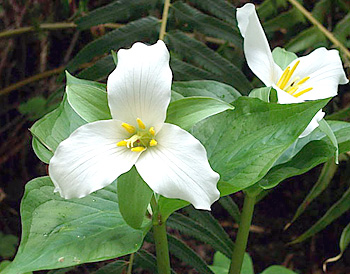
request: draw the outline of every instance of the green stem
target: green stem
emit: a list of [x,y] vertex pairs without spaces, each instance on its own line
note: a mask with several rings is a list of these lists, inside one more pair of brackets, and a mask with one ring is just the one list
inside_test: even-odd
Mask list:
[[163,40],[165,35],[167,22],[168,17],[168,13],[170,5],[170,0],[165,0],[164,6],[163,10],[162,19],[161,27],[159,35],[159,40]]
[[166,229],[166,224],[160,221],[157,224],[153,225],[153,232],[156,248],[157,265],[159,274],[170,274],[170,261],[169,256],[168,245]]
[[132,274],[132,269],[133,265],[134,255],[136,253],[132,253],[130,256],[129,260],[128,271],[127,269],[127,274]]
[[229,274],[240,274],[241,269],[246,248],[249,234],[249,231],[254,210],[255,201],[256,197],[254,196],[250,196],[246,194],[242,211],[240,224],[236,240],[235,246],[233,251]]

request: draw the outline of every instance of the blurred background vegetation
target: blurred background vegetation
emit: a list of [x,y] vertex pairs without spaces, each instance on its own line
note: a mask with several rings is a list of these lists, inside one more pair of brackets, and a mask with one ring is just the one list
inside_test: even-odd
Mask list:
[[[36,157],[31,146],[32,137],[28,129],[38,119],[56,107],[61,100],[64,90],[64,69],[77,77],[105,82],[108,75],[115,67],[111,53],[122,47],[129,47],[135,41],[154,43],[158,37],[163,0],[122,0],[116,1],[94,0],[0,0],[0,192],[0,259],[12,259],[18,245],[21,231],[19,208],[26,181],[47,174],[47,166]],[[323,261],[339,253],[339,236],[350,220],[349,206],[343,210],[344,214],[321,232],[313,235],[311,239],[295,245],[287,244],[314,224],[339,198],[349,186],[350,170],[348,155],[343,155],[340,165],[323,168],[327,175],[317,181],[323,190],[314,195],[317,199],[308,207],[310,199],[302,203],[316,182],[322,168],[318,166],[305,175],[289,179],[260,201],[255,212],[248,251],[253,257],[257,273],[270,264],[277,263],[296,269],[303,273],[320,273]],[[254,87],[262,86],[258,79],[254,77],[246,65],[242,49],[242,41],[235,18],[235,7],[239,7],[248,1],[230,0],[172,0],[165,40],[171,53],[171,65],[175,81],[206,79],[216,80],[231,85],[245,95]],[[317,47],[338,48],[348,76],[350,63],[350,0],[298,0],[306,9],[306,13],[289,0],[266,0],[262,1],[249,1],[255,3],[272,48],[280,46],[301,55],[307,54]],[[339,87],[339,96],[333,99],[326,110],[329,118],[350,121],[350,89],[347,85]],[[211,262],[214,250],[209,246],[173,230],[174,234],[187,242],[207,263]],[[217,202],[213,209],[213,214],[233,239],[236,231],[233,218]],[[329,266],[329,273],[350,273],[350,252],[346,251],[340,261]],[[74,268],[70,273],[92,273],[104,263],[97,263]],[[300,204],[307,210],[289,230],[283,231],[284,226],[291,221]],[[181,273],[199,273],[190,266],[178,263],[172,265]],[[242,196],[238,193],[233,196],[235,203],[241,206]]]

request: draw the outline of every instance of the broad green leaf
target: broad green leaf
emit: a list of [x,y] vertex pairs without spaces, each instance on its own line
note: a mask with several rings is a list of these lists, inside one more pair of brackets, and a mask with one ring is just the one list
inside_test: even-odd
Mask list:
[[298,58],[296,54],[292,52],[290,52],[282,48],[278,47],[277,47],[273,49],[272,54],[274,61],[282,70],[285,70],[292,61]]
[[4,258],[8,258],[13,257],[16,251],[16,247],[18,242],[18,237],[14,235],[8,234],[7,235],[3,234],[0,230],[0,257]]
[[216,98],[226,102],[231,103],[242,95],[239,92],[231,86],[220,82],[209,80],[201,80],[199,81],[187,81],[183,82],[179,81],[172,83],[172,90],[177,92],[185,97],[198,96],[203,96],[207,97]]
[[237,205],[230,196],[223,196],[225,197],[221,197],[218,202],[220,203],[231,216],[235,221],[235,222],[239,224],[240,222],[240,211]]
[[189,37],[183,33],[179,31],[171,31],[166,35],[169,40],[169,47],[180,54],[184,57],[189,61],[194,63],[215,74],[220,76],[224,79],[223,83],[224,82],[233,86],[243,93],[247,94],[252,87],[251,83],[247,80],[246,76],[242,73],[241,69],[235,66],[230,62],[226,59],[214,51],[209,48],[204,44],[195,39]]
[[324,106],[328,101],[328,99],[295,104],[281,105],[283,104],[266,103],[255,98],[244,97],[240,97],[232,104],[236,107],[233,111],[229,110],[211,117],[195,125],[192,131],[195,137],[199,139],[206,148],[209,160],[213,169],[221,175],[221,182],[219,186],[222,196],[230,194],[246,188],[252,185],[258,181],[267,173],[274,163],[289,146],[293,143],[306,127],[318,110]]
[[189,202],[183,200],[177,199],[172,199],[163,197],[165,196],[160,196],[159,200],[158,201],[158,208],[163,220],[167,220],[167,219],[173,212],[186,206],[190,204]]
[[[305,173],[306,172],[317,165],[327,161],[334,156],[334,146],[330,144],[329,138],[324,133],[318,129],[316,129],[306,137],[297,139],[283,154],[275,163],[274,166],[261,181],[260,184],[263,188],[270,188],[275,186],[280,182],[287,178]],[[337,139],[339,146],[339,151],[341,154],[350,150],[350,123],[338,121],[328,121],[329,124]]]
[[117,182],[117,188],[119,209],[123,217],[127,224],[134,228],[138,229],[141,227],[144,220],[148,205],[149,205],[153,192],[149,187],[143,180],[134,166],[130,171],[119,176]]
[[193,125],[202,120],[206,118],[229,109],[233,109],[233,106],[221,100],[207,97],[189,97],[181,99],[175,101],[170,104],[167,111],[167,117],[166,122],[177,125],[186,130],[189,130]]
[[67,138],[73,131],[82,125],[86,123],[72,108],[67,101],[67,97],[65,95],[59,107],[46,115],[35,123],[30,129],[31,132],[34,137],[33,140],[33,147],[34,151],[40,160],[46,163],[49,163],[49,161],[60,142]]
[[84,263],[111,259],[135,252],[141,247],[145,231],[133,229],[125,223],[119,211],[115,183],[84,198],[66,200],[60,197],[58,193],[54,193],[54,187],[49,177],[40,177],[27,183],[25,193],[21,204],[22,232],[21,244],[14,260],[2,274],[14,274],[38,270],[60,268]]
[[30,121],[34,121],[40,118],[46,114],[47,113],[53,110],[52,106],[48,106],[47,103],[47,99],[41,96],[36,96],[23,103],[19,105],[18,109],[22,114],[27,115],[27,116]]
[[234,6],[228,2],[227,1],[207,0],[191,0],[190,2],[194,3],[197,6],[202,9],[207,11],[217,17],[231,24],[235,27],[237,27],[236,14],[236,10]]
[[231,43],[235,45],[236,49],[242,51],[242,42],[243,40],[237,28],[234,28],[229,24],[213,17],[205,14],[194,8],[182,2],[178,1],[171,6],[174,11],[174,15],[177,19],[181,23],[187,27],[190,26],[196,31],[200,32],[208,36],[219,38]]
[[141,41],[147,39],[153,38],[154,41],[157,35],[158,31],[157,30],[160,24],[159,20],[153,17],[145,17],[138,20],[133,21],[118,29],[109,32],[103,36],[93,41],[86,45],[83,49],[79,51],[77,55],[68,63],[67,68],[68,71],[73,72],[78,69],[79,66],[83,64],[91,61],[94,57],[99,56],[122,47],[128,47],[132,44],[137,41]]
[[168,218],[167,222],[167,226],[178,230],[182,233],[189,236],[193,237],[198,240],[210,245],[216,250],[221,252],[227,256],[231,256],[232,252],[233,245],[232,241],[226,237],[223,239],[213,231],[209,228],[204,225],[199,223],[184,215],[175,213]]
[[[231,260],[221,253],[219,252],[214,253],[213,265],[209,266],[212,271],[216,274],[227,274],[230,266]],[[240,273],[241,274],[254,274],[253,264],[251,259],[248,253],[245,253],[244,255],[242,267]]]
[[128,262],[122,260],[118,260],[108,264],[98,269],[94,274],[124,274],[128,266]]
[[282,266],[273,265],[275,266],[271,266],[264,270],[261,274],[297,274],[297,273],[289,269]]
[[145,0],[135,0],[131,1],[127,0],[123,0],[121,1],[115,1],[109,4],[102,7],[96,9],[90,12],[86,15],[77,19],[75,22],[80,30],[88,29],[93,26],[105,23],[109,23],[119,21],[127,21],[132,14],[139,14],[144,12],[153,7],[155,1]]
[[324,165],[322,169],[321,173],[317,181],[301,204],[299,206],[297,210],[290,223],[293,223],[305,210],[311,203],[314,199],[318,197],[327,187],[331,181],[334,175],[338,168],[336,164],[335,163],[333,158],[330,158]]
[[75,112],[83,119],[87,122],[92,122],[100,120],[111,119],[111,116],[107,100],[107,94],[105,85],[99,83],[86,80],[79,79],[71,75],[67,71],[67,82],[66,89],[67,99],[69,103]]
[[291,242],[291,244],[293,244],[301,242],[317,233],[322,230],[336,219],[342,215],[344,213],[350,209],[350,188],[348,188],[348,189],[338,201],[334,204],[332,206],[315,224],[304,233],[296,239]]

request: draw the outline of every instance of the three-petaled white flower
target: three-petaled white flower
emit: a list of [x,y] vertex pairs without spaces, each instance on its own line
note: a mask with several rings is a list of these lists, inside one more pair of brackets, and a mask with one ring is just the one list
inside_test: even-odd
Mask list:
[[219,198],[220,194],[217,188],[219,175],[211,169],[207,158],[206,151],[199,141],[186,131],[175,125],[165,123],[166,112],[171,96],[172,73],[169,66],[169,54],[165,45],[161,40],[151,47],[141,43],[135,43],[130,50],[118,50],[118,64],[115,70],[109,75],[107,83],[108,102],[111,113],[113,119],[93,122],[82,126],[76,130],[65,140],[61,142],[50,161],[49,174],[58,192],[65,198],[78,198],[83,197],[110,184],[120,175],[128,171],[134,165],[141,176],[154,192],[169,198],[178,198],[191,202],[196,208],[210,210],[211,204]]
[[[248,65],[257,77],[267,86],[272,86],[277,92],[278,98],[278,102],[282,104],[297,103],[309,100],[316,100],[336,96],[338,85],[349,83],[345,75],[339,55],[338,50],[328,50],[324,48],[318,48],[308,55],[292,61],[284,71],[274,62],[268,42],[259,20],[253,4],[249,3],[237,9],[237,16],[238,26],[244,39],[244,51]],[[324,114],[321,109],[315,116],[305,130],[299,137],[303,137],[309,134],[318,126],[318,122],[323,118]]]

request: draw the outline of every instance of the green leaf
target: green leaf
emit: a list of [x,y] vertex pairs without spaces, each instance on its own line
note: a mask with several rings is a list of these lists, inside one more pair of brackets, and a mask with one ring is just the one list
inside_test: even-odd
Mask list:
[[125,271],[128,265],[128,262],[120,260],[119,260],[108,264],[98,269],[94,274],[122,274],[126,273]]
[[88,123],[100,120],[112,119],[108,105],[106,88],[104,84],[99,83],[86,80],[79,79],[73,76],[66,72],[67,78],[67,82],[66,89],[67,99],[69,103],[75,112],[83,119]]
[[115,30],[109,32],[103,36],[93,41],[88,44],[68,63],[67,68],[68,71],[73,72],[78,69],[79,66],[90,61],[95,57],[108,53],[113,49],[118,49],[122,47],[126,47],[132,44],[137,41],[153,38],[154,41],[157,35],[157,31],[159,24],[159,20],[153,17],[145,17],[138,20],[130,22],[126,25]]
[[[322,163],[333,157],[335,149],[333,145],[329,144],[329,138],[321,131],[317,128],[309,135],[303,138],[298,138],[280,157],[275,163],[273,168],[268,173],[260,182],[260,186],[264,188],[270,188],[275,186],[280,182],[287,178],[305,173],[306,172],[317,165]],[[350,123],[338,121],[328,121],[329,124],[337,139],[339,146],[339,151],[341,154],[350,150]]]
[[341,252],[342,254],[349,245],[350,243],[350,222],[344,229],[342,232],[340,240],[339,245]]
[[209,80],[202,80],[200,81],[188,81],[184,82],[176,81],[178,82],[173,82],[172,86],[172,90],[177,92],[185,97],[198,96],[203,96],[207,97],[216,98],[226,102],[231,103],[242,95],[239,92],[231,86],[220,82]]
[[261,274],[297,274],[297,273],[293,271],[282,266],[274,265],[275,266],[271,266],[264,270]]
[[237,28],[233,28],[232,26],[227,23],[215,18],[216,17],[209,16],[190,6],[182,2],[176,2],[170,7],[175,10],[174,14],[177,19],[184,25],[192,27],[194,30],[202,33],[206,35],[222,39],[235,45],[236,49],[242,52],[242,43],[243,39]]
[[133,229],[125,223],[119,211],[115,183],[84,198],[65,200],[56,193],[54,195],[54,187],[49,177],[41,177],[33,180],[26,184],[26,190],[21,204],[22,232],[21,243],[14,261],[1,273],[12,274],[47,269],[61,268],[84,263],[111,259],[135,252],[141,247],[145,231]]
[[192,131],[195,137],[200,140],[206,148],[209,160],[213,169],[221,175],[221,182],[219,186],[222,196],[244,189],[252,185],[258,181],[267,173],[274,163],[289,146],[293,143],[306,127],[317,112],[320,109],[327,103],[329,99],[295,104],[281,105],[283,104],[266,103],[255,98],[241,97],[234,102],[235,109],[211,117],[195,125]]
[[[134,266],[135,268],[139,267],[143,269],[144,270],[149,270],[151,274],[152,273],[157,273],[158,271],[156,257],[147,251],[145,250],[140,250],[135,254],[134,261]],[[171,274],[176,274],[172,269],[171,270]]]
[[0,257],[7,258],[13,257],[16,251],[16,247],[18,242],[18,237],[14,235],[9,234],[7,235],[3,234],[0,230]]
[[[227,274],[230,266],[231,260],[219,252],[214,253],[213,265],[209,266],[212,271],[216,274]],[[254,271],[252,261],[248,253],[245,253],[244,256],[242,266],[240,273],[241,274],[254,274]]]
[[167,112],[167,117],[166,122],[177,125],[186,130],[190,129],[193,125],[202,120],[213,115],[224,111],[228,109],[233,109],[233,106],[229,104],[218,99],[211,98],[207,97],[190,97],[186,98],[180,99],[170,103]]
[[328,137],[335,149],[335,156],[334,154],[335,159],[335,163],[338,164],[339,160],[338,161],[339,154],[338,143],[334,133],[327,122],[325,122],[327,121],[323,119],[319,121],[318,120],[319,125],[319,129],[324,133],[325,133],[327,137]]
[[285,70],[291,62],[298,58],[296,54],[292,52],[290,52],[282,48],[278,47],[277,47],[273,49],[272,54],[274,61],[282,70]]
[[315,26],[313,26],[301,32],[287,43],[285,47],[288,51],[294,52],[298,52],[303,51],[309,48],[316,48],[318,47],[327,45],[327,40],[323,33]]
[[350,188],[348,188],[348,189],[338,201],[334,204],[332,206],[315,224],[304,233],[296,239],[291,242],[291,244],[293,244],[301,242],[317,233],[322,230],[331,223],[339,217],[344,213],[350,209]]
[[284,8],[284,9],[288,7],[288,1],[286,0],[264,0],[257,8],[257,12],[259,16],[259,18],[264,19],[268,17],[275,16],[278,14],[279,8]]
[[65,95],[59,107],[46,115],[35,123],[30,129],[31,132],[34,137],[33,140],[33,147],[34,151],[40,160],[46,163],[49,163],[49,161],[60,142],[67,138],[73,131],[82,125],[86,123],[72,108],[67,101],[67,96]]
[[134,228],[138,229],[141,227],[144,220],[148,205],[149,205],[153,192],[149,187],[143,180],[137,171],[135,167],[118,177],[117,184],[118,201],[120,211],[123,217],[127,224]]
[[108,56],[102,58],[97,61],[91,66],[82,70],[82,71],[77,74],[78,77],[82,79],[93,80],[95,81],[104,79],[115,69],[116,65],[114,64],[112,55],[108,55]]
[[226,197],[221,197],[219,200],[219,202],[231,216],[239,225],[240,222],[240,213],[239,209],[237,205],[230,196],[224,196]]
[[188,60],[200,66],[209,71],[222,77],[225,83],[232,85],[243,93],[247,94],[252,87],[250,83],[240,69],[235,66],[230,62],[226,59],[214,51],[209,48],[204,44],[194,39],[187,36],[183,33],[179,31],[171,31],[166,35],[170,42],[169,46]]
[[173,212],[186,206],[190,204],[189,202],[183,200],[177,199],[173,199],[165,198],[164,196],[160,196],[159,200],[158,201],[158,208],[163,220],[167,220],[167,219]]
[[311,203],[314,199],[318,197],[327,187],[331,181],[334,175],[338,168],[336,164],[335,163],[333,158],[330,158],[324,165],[322,169],[321,173],[317,181],[301,204],[299,206],[297,210],[290,223],[293,223],[305,210]]
[[23,103],[19,105],[18,109],[22,114],[27,115],[29,120],[34,121],[40,118],[52,110],[52,106],[47,106],[47,99],[41,96],[36,96]]
[[278,15],[267,21],[263,22],[263,26],[264,30],[268,33],[280,30],[281,29],[291,29],[296,25],[300,23],[305,23],[306,21],[305,17],[304,16],[298,9],[294,8],[291,9],[285,12],[279,13]]
[[249,94],[249,97],[256,98],[257,98],[265,102],[277,102],[277,92],[274,88],[270,87],[263,87],[259,88],[256,88],[252,90]]
[[225,21],[231,24],[235,27],[237,28],[236,14],[236,10],[234,6],[228,2],[227,1],[207,0],[192,0],[189,2],[193,3],[198,7],[204,10]]
[[174,213],[168,218],[167,222],[167,226],[178,230],[182,233],[189,236],[193,237],[198,240],[210,245],[216,250],[221,252],[227,256],[231,256],[232,252],[233,245],[232,241],[227,241],[226,237],[224,240],[223,240],[205,226],[195,221],[190,218],[178,213]]
[[145,0],[135,0],[131,1],[127,0],[123,0],[119,1],[115,1],[109,4],[102,7],[96,9],[90,12],[86,15],[77,19],[75,22],[80,30],[88,29],[93,26],[105,23],[109,23],[119,21],[126,21],[130,18],[131,14],[140,14],[149,9],[153,6],[155,1]]

